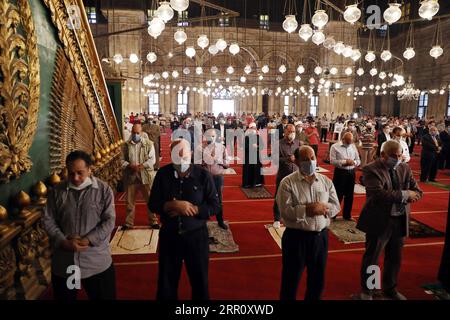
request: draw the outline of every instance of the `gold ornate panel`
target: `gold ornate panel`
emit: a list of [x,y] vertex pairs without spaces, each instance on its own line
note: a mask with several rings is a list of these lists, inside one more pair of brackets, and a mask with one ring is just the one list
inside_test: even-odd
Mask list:
[[[58,36],[63,46],[64,51],[79,87],[86,106],[91,118],[94,128],[94,151],[98,152],[106,148],[111,144],[119,141],[120,137],[119,131],[103,75],[95,46],[87,19],[83,4],[81,0],[43,0],[50,11],[52,21],[58,31]],[[72,18],[69,12],[74,6],[78,8],[80,14],[77,18],[77,24],[75,27],[69,23]]]
[[64,168],[66,156],[73,150],[82,150],[87,152],[92,155],[94,151],[94,139],[95,131],[92,120],[73,72],[66,57],[63,49],[58,48],[56,58],[55,71],[52,84],[51,96],[50,129],[50,162],[51,172],[59,171]]
[[39,106],[40,87],[39,60],[35,30],[30,7],[27,0],[17,0],[16,4],[9,0],[0,0],[0,183],[8,182],[12,179],[17,178],[24,172],[30,171],[33,163],[28,155],[37,126]]

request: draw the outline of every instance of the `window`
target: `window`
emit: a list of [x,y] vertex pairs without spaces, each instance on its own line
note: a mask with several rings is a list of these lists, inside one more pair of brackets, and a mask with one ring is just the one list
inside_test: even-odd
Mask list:
[[450,117],[450,90],[448,93],[447,111],[447,117]]
[[410,18],[411,8],[411,3],[405,3],[401,6],[402,16],[402,20],[408,20]]
[[97,22],[96,12],[96,8],[94,7],[86,7],[86,13],[88,18],[88,22],[91,24],[96,24]]
[[418,105],[417,113],[418,117],[422,119],[426,114],[426,109],[428,105],[428,93],[424,93],[420,95]]
[[226,99],[213,99],[212,110],[214,115],[217,116],[221,113],[224,115],[229,114],[234,114],[235,111],[235,107],[234,100]]
[[284,115],[289,115],[289,96],[284,96]]
[[230,25],[229,21],[229,17],[222,14],[223,15],[220,19],[219,17],[219,27],[228,27]]
[[155,114],[159,114],[159,95],[160,94],[151,92],[151,93],[148,94],[149,100],[149,112],[150,114],[154,113]]
[[189,26],[189,22],[187,21],[188,17],[188,11],[184,11],[180,13],[178,13],[178,19],[177,26],[181,27],[185,27]]
[[310,99],[310,115],[315,116],[313,117],[317,116],[318,110],[318,104],[319,96],[317,95],[312,95]]
[[260,15],[259,20],[261,30],[262,29],[268,30],[269,28],[269,15]]
[[154,10],[148,9],[147,12],[147,19],[149,26],[151,21],[152,20],[156,13],[156,10]]
[[177,106],[178,114],[182,114],[181,113],[185,114],[187,113],[187,109],[188,99],[187,93],[178,93],[177,98]]

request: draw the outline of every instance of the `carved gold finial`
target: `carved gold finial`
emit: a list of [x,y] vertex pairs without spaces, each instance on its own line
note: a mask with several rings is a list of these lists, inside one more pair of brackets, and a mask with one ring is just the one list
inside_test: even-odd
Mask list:
[[108,155],[111,151],[110,147],[107,146],[105,150]]
[[38,197],[35,203],[39,205],[45,205],[47,201],[46,197],[47,195],[47,188],[45,184],[41,181],[40,181],[34,186],[33,191],[34,195],[35,195]]
[[95,155],[95,158],[97,163],[101,161],[102,157],[101,153],[98,151],[97,151]]
[[25,208],[28,207],[31,203],[31,199],[29,195],[25,192],[24,191],[20,191],[15,198],[15,203],[19,210],[19,216],[22,218],[26,218],[31,212]]
[[7,220],[8,214],[6,208],[5,208],[2,206],[0,206],[0,235],[3,234],[7,229],[8,231],[8,226],[1,223]]
[[114,151],[116,147],[114,143],[111,143],[110,146],[110,150],[113,151]]
[[53,187],[54,187],[60,183],[61,181],[61,179],[59,175],[55,172],[50,176],[49,181],[50,185]]

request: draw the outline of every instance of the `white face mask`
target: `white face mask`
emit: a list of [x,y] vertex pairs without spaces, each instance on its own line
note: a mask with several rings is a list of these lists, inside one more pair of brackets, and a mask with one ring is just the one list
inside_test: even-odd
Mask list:
[[92,181],[90,177],[88,177],[84,180],[83,184],[82,182],[79,186],[76,186],[70,182],[69,181],[69,185],[68,185],[70,189],[78,190],[82,190],[86,188],[91,185],[92,185]]
[[290,133],[288,136],[289,141],[293,141],[295,138],[296,134],[294,133]]

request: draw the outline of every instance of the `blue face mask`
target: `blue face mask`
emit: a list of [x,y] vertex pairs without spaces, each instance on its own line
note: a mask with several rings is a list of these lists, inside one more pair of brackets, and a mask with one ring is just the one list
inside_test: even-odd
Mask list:
[[137,143],[141,141],[141,138],[139,134],[133,134],[132,137],[133,142]]
[[315,160],[311,160],[309,161],[302,161],[301,160],[299,169],[302,174],[309,176],[313,175],[316,171],[317,161]]
[[396,169],[398,166],[402,161],[398,159],[395,159],[391,157],[390,156],[386,162],[386,164],[387,164],[389,168]]

